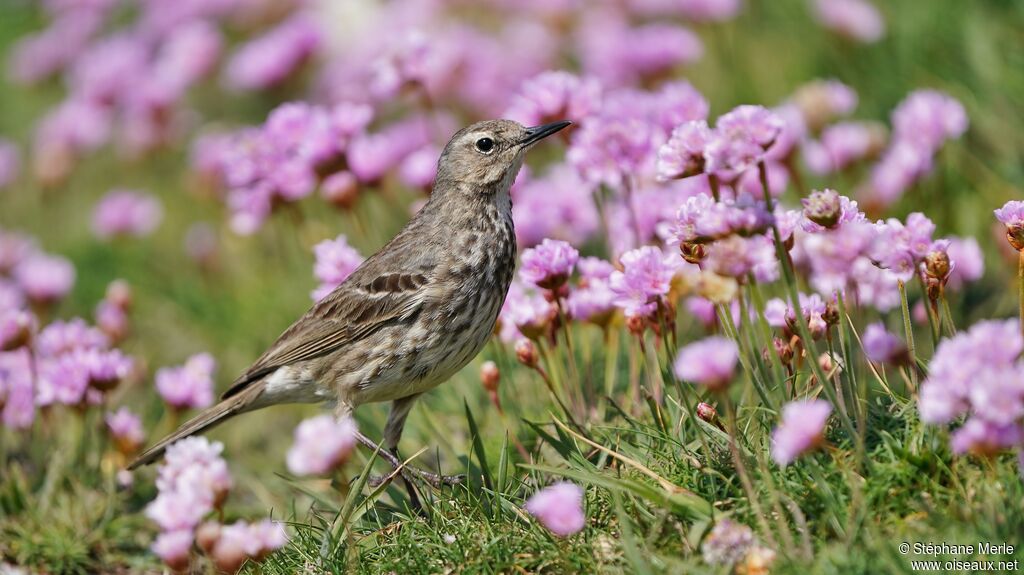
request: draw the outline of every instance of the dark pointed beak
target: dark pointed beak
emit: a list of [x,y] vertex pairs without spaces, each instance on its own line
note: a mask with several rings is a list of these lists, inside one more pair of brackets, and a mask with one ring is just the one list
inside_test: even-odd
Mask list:
[[570,121],[560,121],[527,128],[525,136],[521,142],[521,145],[528,146],[571,125]]

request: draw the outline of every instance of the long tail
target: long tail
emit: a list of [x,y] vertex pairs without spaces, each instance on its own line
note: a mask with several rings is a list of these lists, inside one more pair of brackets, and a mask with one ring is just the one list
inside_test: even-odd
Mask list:
[[253,408],[255,402],[263,392],[265,387],[265,381],[257,381],[252,383],[240,392],[225,399],[200,413],[196,416],[182,425],[172,433],[142,453],[128,466],[128,470],[133,470],[143,465],[148,465],[161,457],[168,446],[182,439],[208,430],[233,416]]

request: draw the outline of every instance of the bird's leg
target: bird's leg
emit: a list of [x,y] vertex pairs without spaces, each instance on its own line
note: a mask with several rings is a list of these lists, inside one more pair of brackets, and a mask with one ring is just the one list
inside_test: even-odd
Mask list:
[[407,477],[417,478],[426,482],[432,486],[438,488],[444,485],[453,485],[461,483],[465,479],[464,475],[460,475],[446,476],[427,471],[408,465],[403,465],[403,460],[389,450],[380,448],[377,443],[370,439],[360,432],[356,432],[356,437],[359,442],[368,448],[375,451],[395,469],[401,469],[401,473]]

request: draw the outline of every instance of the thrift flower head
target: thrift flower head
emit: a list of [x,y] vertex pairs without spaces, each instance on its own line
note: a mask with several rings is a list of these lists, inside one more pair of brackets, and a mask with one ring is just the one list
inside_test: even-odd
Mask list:
[[364,259],[357,251],[348,244],[346,236],[342,234],[333,240],[324,240],[313,247],[316,260],[314,268],[314,275],[320,281],[320,285],[312,294],[313,300],[318,301],[330,293],[361,265]]
[[882,323],[877,322],[866,326],[862,336],[862,342],[864,351],[869,360],[878,363],[891,363],[903,358],[907,350],[901,339],[887,330]]
[[685,122],[674,129],[668,141],[658,149],[657,174],[659,179],[664,180],[685,178],[703,173],[705,168],[704,150],[712,136],[712,132],[704,120]]
[[105,417],[106,424],[119,449],[126,454],[136,451],[145,440],[145,436],[140,418],[124,406],[116,412],[108,413]]
[[286,459],[289,470],[296,475],[311,475],[328,473],[344,463],[355,447],[357,427],[353,419],[345,417],[339,420],[327,414],[304,420],[295,430],[295,442],[287,454]]
[[567,482],[560,482],[547,487],[536,493],[528,499],[524,506],[527,512],[534,516],[542,525],[556,535],[562,537],[568,537],[583,529],[586,519],[583,508],[583,489],[577,485]]
[[194,537],[191,529],[177,529],[179,530],[167,531],[159,534],[152,544],[151,549],[159,558],[173,570],[178,571],[187,569],[190,559]]
[[519,271],[524,280],[544,289],[556,289],[566,282],[579,258],[579,252],[567,242],[556,240],[545,239],[536,247],[525,250],[522,255],[522,266]]
[[542,294],[534,290],[525,289],[520,282],[512,282],[509,291],[499,316],[501,325],[499,335],[502,340],[507,342],[515,340],[522,336],[535,339],[544,334],[551,322],[557,315],[557,307]]
[[241,521],[219,528],[217,540],[213,543],[210,555],[220,572],[235,573],[248,560],[259,562],[271,552],[282,547],[287,541],[287,536],[281,523],[264,520],[257,523],[249,524]]
[[28,344],[36,327],[36,317],[27,311],[18,309],[6,311],[0,308],[0,353],[14,350]]
[[580,259],[579,267],[581,278],[580,283],[575,289],[571,290],[567,299],[568,314],[574,319],[582,321],[590,321],[599,325],[605,325],[610,318],[614,307],[615,294],[610,288],[609,279],[615,268],[609,262],[593,257],[589,257]]
[[103,197],[93,211],[93,231],[99,237],[105,239],[117,236],[128,236],[143,237],[152,233],[158,226],[163,214],[162,207],[158,199],[154,196],[131,190],[113,190]]
[[727,518],[717,522],[714,527],[701,544],[701,550],[704,561],[710,565],[717,565],[728,566],[735,565],[745,557],[750,549],[757,542],[752,529],[742,524],[734,522]]
[[14,271],[14,279],[25,294],[30,300],[42,304],[48,304],[61,300],[71,289],[75,280],[75,269],[69,261],[61,257],[42,254],[34,254],[18,264]]
[[638,317],[647,317],[657,309],[659,299],[669,293],[672,279],[677,269],[660,250],[651,246],[645,246],[622,254],[620,261],[624,270],[613,272],[609,279],[609,287],[615,295],[615,305],[621,308],[627,316]]
[[280,24],[263,35],[239,48],[227,64],[226,75],[227,82],[231,87],[241,90],[265,89],[282,83],[319,49],[322,40],[319,26],[308,17],[300,14]]
[[527,126],[562,120],[569,120],[579,124],[600,108],[601,98],[601,85],[596,79],[582,78],[564,71],[550,71],[538,75],[524,82],[519,91],[512,99],[511,107],[501,116],[518,121]]
[[799,88],[793,96],[793,100],[799,109],[805,123],[811,131],[816,132],[836,118],[848,115],[854,111],[858,102],[858,96],[852,88],[836,80],[816,80]]
[[178,367],[162,368],[158,370],[155,377],[157,391],[166,402],[176,409],[203,408],[213,404],[213,373],[216,367],[216,363],[212,356],[206,353],[200,353],[189,358],[184,365]]
[[951,269],[947,279],[947,286],[953,289],[958,289],[967,283],[980,279],[984,272],[984,257],[978,242],[972,237],[962,238],[950,237],[946,252],[951,262]]
[[766,152],[775,142],[784,129],[785,124],[778,115],[761,106],[743,105],[718,118],[713,136],[705,148],[706,171],[716,173],[726,180],[732,180],[748,169],[754,166],[764,158]]
[[820,445],[824,438],[825,425],[833,408],[825,401],[816,399],[790,402],[783,407],[782,420],[772,434],[772,456],[779,465],[785,466],[795,461],[798,457]]
[[877,8],[867,0],[815,0],[815,15],[822,26],[850,39],[865,43],[872,43],[878,41],[885,33],[885,23]]
[[1024,250],[1024,201],[1012,200],[1007,202],[1004,206],[994,211],[997,220],[1006,225],[1006,237],[1011,246],[1018,251]]
[[218,442],[211,443],[205,437],[190,437],[177,442],[167,448],[164,462],[158,469],[157,485],[158,497],[146,507],[146,515],[166,533],[185,529],[190,533],[210,511],[220,506],[233,484],[226,463],[220,455],[224,446]]
[[739,356],[739,350],[735,342],[729,338],[718,336],[712,336],[686,346],[681,349],[675,361],[674,366],[676,375],[682,379],[703,385],[713,391],[720,391],[725,389],[732,379]]

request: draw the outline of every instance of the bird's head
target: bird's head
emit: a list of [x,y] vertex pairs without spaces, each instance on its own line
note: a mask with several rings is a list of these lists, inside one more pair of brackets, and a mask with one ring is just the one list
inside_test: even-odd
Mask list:
[[437,184],[443,185],[447,183],[470,187],[479,190],[507,190],[515,178],[522,164],[526,151],[542,139],[570,125],[567,121],[557,122],[531,127],[525,127],[516,122],[508,120],[489,120],[473,124],[457,132],[446,146],[439,160],[437,175]]

